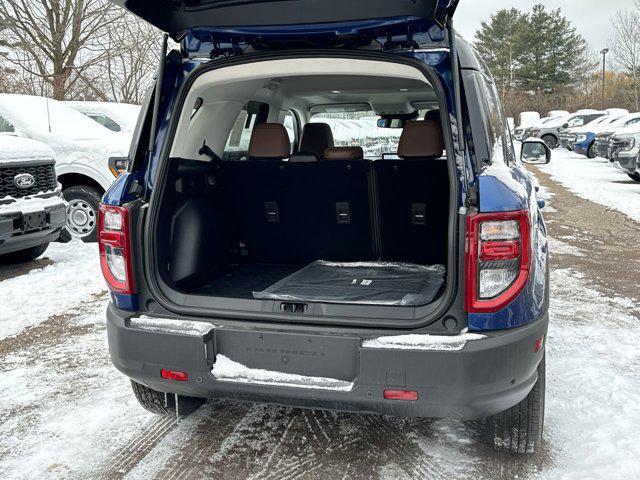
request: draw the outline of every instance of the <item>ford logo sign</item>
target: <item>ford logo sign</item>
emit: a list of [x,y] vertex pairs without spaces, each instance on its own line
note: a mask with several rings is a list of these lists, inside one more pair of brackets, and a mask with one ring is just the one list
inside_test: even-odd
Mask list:
[[22,189],[26,189],[34,186],[36,183],[34,176],[28,173],[24,173],[14,176],[14,183],[18,188]]

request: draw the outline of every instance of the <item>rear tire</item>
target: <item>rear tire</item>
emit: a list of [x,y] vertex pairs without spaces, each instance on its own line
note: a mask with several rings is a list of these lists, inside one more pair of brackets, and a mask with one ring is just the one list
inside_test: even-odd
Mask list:
[[49,243],[44,244],[26,249],[0,255],[0,263],[5,264],[16,264],[29,262],[34,260],[45,252],[49,245]]
[[633,174],[628,174],[628,176],[632,179],[637,182],[640,182],[640,173],[637,172]]
[[[134,395],[141,406],[150,412],[159,415],[176,416],[176,396],[173,394],[160,392],[150,388],[131,380],[131,384]],[[207,401],[205,399],[183,396],[178,396],[178,412],[181,416],[185,416],[193,412]]]
[[98,214],[102,193],[96,188],[84,185],[78,185],[67,188],[63,191],[63,196],[68,203],[67,212],[67,229],[71,236],[75,238],[79,238],[86,243],[97,242],[97,232]]
[[543,357],[538,369],[538,379],[534,387],[525,399],[513,407],[486,420],[484,433],[486,439],[496,450],[516,454],[531,454],[535,452],[541,442],[544,423],[545,397],[545,357]]
[[543,135],[541,139],[545,142],[550,149],[556,149],[558,145],[558,141],[555,136],[551,135]]

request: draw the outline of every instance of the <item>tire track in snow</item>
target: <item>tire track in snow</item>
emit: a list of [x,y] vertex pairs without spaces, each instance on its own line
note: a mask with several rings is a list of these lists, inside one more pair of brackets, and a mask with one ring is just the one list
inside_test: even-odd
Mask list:
[[143,458],[151,452],[153,448],[163,440],[177,425],[176,418],[167,416],[163,417],[151,416],[151,417],[144,428],[141,429],[137,435],[127,443],[121,446],[118,451],[112,454],[112,459],[107,470],[95,476],[107,479],[118,479],[122,478],[132,470],[139,462]]

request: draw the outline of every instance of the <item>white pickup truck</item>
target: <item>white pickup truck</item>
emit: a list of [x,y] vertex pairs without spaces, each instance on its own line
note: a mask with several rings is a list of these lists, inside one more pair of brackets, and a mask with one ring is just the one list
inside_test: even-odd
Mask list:
[[43,142],[55,152],[58,180],[62,185],[63,194],[68,203],[67,212],[67,229],[71,236],[87,241],[96,241],[97,235],[98,207],[102,196],[106,190],[112,184],[119,172],[109,168],[108,161],[110,157],[126,157],[129,145],[129,137],[113,132],[62,102],[36,96],[4,94],[0,94],[0,135],[4,136],[34,139]]
[[56,177],[54,152],[46,145],[40,142],[28,139],[0,135],[0,263],[19,263],[32,260],[43,254],[49,243],[57,240],[66,223],[66,204],[62,197],[61,189]]

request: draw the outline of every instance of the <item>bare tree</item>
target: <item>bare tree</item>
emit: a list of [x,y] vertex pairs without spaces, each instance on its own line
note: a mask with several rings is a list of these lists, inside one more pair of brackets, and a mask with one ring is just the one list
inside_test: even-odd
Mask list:
[[640,110],[640,0],[635,0],[635,9],[631,10],[625,10],[617,12],[612,19],[612,24],[614,28],[614,33],[610,40],[611,47],[614,65],[622,72],[631,77],[634,100],[636,110]]
[[105,85],[103,90],[115,101],[130,103],[141,103],[144,95],[151,82],[157,66],[157,55],[161,38],[160,32],[153,26],[136,18],[132,15],[125,15],[119,19],[101,40],[103,44],[103,48],[111,53],[99,67],[100,77]]
[[[69,97],[71,91],[80,83],[86,88],[90,89],[94,87],[93,80],[86,74],[94,67],[105,61],[110,52],[101,47],[100,40],[122,16],[123,12],[102,0],[0,0],[0,21],[4,28],[0,33],[0,39],[7,47],[9,61],[41,82],[44,92],[56,99],[62,100]],[[96,96],[106,97],[99,90],[94,88]]]

